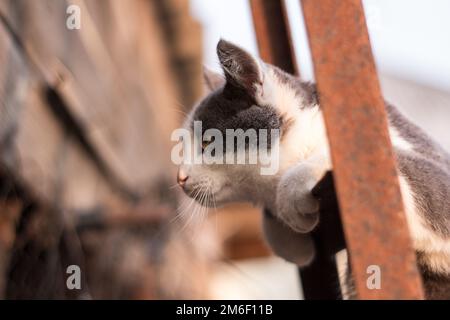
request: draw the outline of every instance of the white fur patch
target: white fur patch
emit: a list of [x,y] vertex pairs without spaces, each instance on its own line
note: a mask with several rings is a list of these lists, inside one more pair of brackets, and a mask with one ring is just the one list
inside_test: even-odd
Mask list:
[[399,181],[407,220],[411,235],[414,249],[423,253],[423,262],[427,264],[434,272],[450,274],[450,241],[442,238],[432,230],[428,226],[421,215],[416,206],[412,191],[405,177],[399,175]]
[[389,124],[388,130],[389,128],[389,133],[391,140],[392,145],[402,150],[407,151],[413,151],[413,146],[407,141],[402,137],[396,128],[390,125]]
[[[329,150],[325,127],[322,112],[318,106],[308,107],[304,108],[302,98],[288,85],[279,80],[279,79],[272,69],[266,69],[264,75],[263,87],[258,98],[258,103],[265,104],[273,106],[285,117],[286,121],[292,121],[291,126],[283,138],[280,148],[280,168],[284,170],[316,154],[321,154],[329,159]],[[326,167],[332,167],[330,162]]]

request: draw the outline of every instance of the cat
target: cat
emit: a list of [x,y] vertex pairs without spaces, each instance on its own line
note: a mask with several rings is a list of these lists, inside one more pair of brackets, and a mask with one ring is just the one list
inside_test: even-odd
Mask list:
[[[267,242],[275,254],[300,266],[307,266],[314,258],[314,246],[310,234],[320,221],[318,201],[311,194],[312,189],[328,170],[332,170],[326,133],[318,95],[314,84],[302,82],[299,78],[286,73],[274,66],[263,62],[238,46],[222,39],[217,43],[217,53],[224,75],[205,70],[205,80],[210,92],[192,109],[183,126],[192,131],[194,121],[201,121],[203,131],[214,127],[226,135],[226,129],[279,129],[280,137],[277,146],[279,161],[278,171],[271,175],[263,175],[258,171],[260,164],[247,165],[237,164],[180,164],[177,180],[187,195],[196,199],[204,206],[222,205],[233,201],[248,201],[273,213],[263,215],[263,228]],[[441,298],[450,298],[450,282],[443,282],[438,279],[450,279],[450,194],[450,155],[416,126],[403,117],[395,107],[386,103],[390,136],[396,157],[399,182],[409,229],[427,291],[427,298],[439,293]],[[210,196],[198,196],[207,192]]]

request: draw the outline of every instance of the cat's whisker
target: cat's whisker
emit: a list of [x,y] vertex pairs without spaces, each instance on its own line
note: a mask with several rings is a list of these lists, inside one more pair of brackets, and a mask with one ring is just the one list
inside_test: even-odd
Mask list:
[[179,185],[180,184],[176,183],[173,185],[169,186],[169,190],[179,187]]
[[[206,221],[207,216],[209,209],[207,206],[203,205],[204,203],[209,203],[211,194],[211,185],[210,183],[206,183],[202,185],[202,192],[199,198],[199,201],[202,205],[199,205],[198,209],[195,214],[195,218],[197,219],[196,223],[200,225]],[[194,233],[192,239],[195,240],[200,234],[198,233]]]
[[197,209],[197,198],[200,192],[200,189],[196,188],[194,191],[194,193],[190,204],[188,208],[185,209],[185,216],[186,220],[185,221],[185,225],[183,226],[183,230],[188,224],[189,226],[190,222],[195,214],[195,212]]
[[198,209],[198,198],[200,194],[201,196],[202,190],[202,185],[198,186],[195,186],[195,189],[193,197],[193,201],[194,207],[190,214],[188,218],[181,229],[181,230],[185,230],[189,225],[191,225],[192,220],[194,219],[197,213]]
[[189,207],[194,200],[193,199],[183,198],[180,204],[176,210],[176,214],[177,213],[175,217],[171,219],[169,223],[171,224],[176,222],[180,220],[183,216],[183,214],[187,207]]
[[207,183],[205,183],[204,193],[204,197],[203,202],[205,205],[202,205],[203,209],[200,217],[201,218],[200,222],[204,222],[207,218],[208,213],[209,209],[207,206],[210,202],[211,193],[212,187],[211,182]]
[[[214,196],[212,192],[212,182],[208,181],[198,185],[194,186],[194,190],[191,199],[184,198],[181,203],[177,210],[177,216],[172,219],[171,223],[181,220],[184,220],[180,228],[180,231],[183,231],[193,224],[200,224],[206,221],[208,215],[209,209],[207,206],[215,201],[213,198]],[[193,238],[195,238],[197,234],[192,234]]]
[[[191,217],[186,218],[186,217],[191,210],[190,210],[193,205],[195,205],[196,199],[196,197],[199,191],[197,188],[195,188],[193,198],[190,199],[186,198],[185,200],[184,198],[182,203],[179,207],[177,211],[178,214],[175,220],[175,221],[178,220],[184,219],[189,220],[190,218]],[[187,201],[187,206],[186,204]]]
[[180,220],[184,219],[189,211],[189,210],[193,205],[195,202],[195,200],[186,196],[185,195],[176,210],[177,215],[172,219],[171,223]]
[[218,224],[217,211],[216,198],[215,193],[211,192],[212,198],[213,209],[214,211],[215,226],[216,234],[218,231]]
[[201,192],[199,200],[199,207],[196,213],[196,215],[197,223],[201,223],[203,219],[203,213],[205,208],[203,205],[204,201],[205,202],[207,195],[207,185],[205,184],[204,183],[201,187]]
[[[200,213],[199,219],[199,223],[203,223],[206,219],[208,208],[205,206],[203,204]],[[209,193],[209,188],[207,184],[205,187],[204,196],[202,202],[203,203],[208,203]]]
[[212,201],[213,207],[215,213],[217,212],[217,208],[216,199],[215,193],[211,192],[212,197]]
[[173,105],[175,105],[179,108],[170,107],[170,106],[168,107],[169,109],[177,112],[187,117],[189,116],[187,112],[183,111],[183,109],[186,109],[184,105],[179,101],[175,100],[173,100]]
[[[207,202],[209,206],[212,202],[214,206],[214,204],[213,199],[214,195],[212,191],[212,184],[210,181],[208,188],[208,197]],[[208,207],[205,213],[205,218],[206,220],[209,210],[209,209]]]
[[184,197],[181,202],[177,209],[178,217],[182,214],[183,214],[186,209],[190,206],[193,199],[185,197]]

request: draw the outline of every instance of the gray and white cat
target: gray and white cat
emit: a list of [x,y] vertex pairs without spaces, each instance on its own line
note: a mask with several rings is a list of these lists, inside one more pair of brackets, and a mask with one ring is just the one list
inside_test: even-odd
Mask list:
[[[314,86],[259,60],[234,44],[221,40],[217,46],[217,54],[225,76],[206,71],[204,76],[211,92],[192,110],[184,126],[192,131],[194,121],[202,121],[202,131],[214,127],[225,134],[225,129],[280,129],[281,135],[279,142],[279,171],[273,175],[260,175],[259,165],[208,164],[184,164],[179,167],[178,181],[187,195],[197,199],[205,206],[220,205],[235,201],[248,201],[271,211],[275,217],[265,216],[263,222],[266,239],[276,254],[301,266],[309,264],[314,256],[314,248],[309,232],[313,230],[319,222],[318,203],[311,193],[312,189],[328,170],[332,169],[322,113]],[[428,297],[450,298],[450,192],[450,155],[418,128],[406,120],[393,106],[386,104],[389,123],[389,130],[397,161],[397,167],[407,220],[420,267],[424,278]],[[208,192],[210,197],[198,197],[199,192]]]

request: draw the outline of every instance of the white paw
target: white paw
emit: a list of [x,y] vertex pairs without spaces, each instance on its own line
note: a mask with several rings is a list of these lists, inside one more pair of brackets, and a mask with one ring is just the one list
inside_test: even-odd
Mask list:
[[277,210],[276,215],[286,224],[294,230],[301,233],[306,233],[311,231],[315,228],[319,221],[319,203],[313,196],[311,191],[316,184],[317,180],[311,167],[304,165],[300,165],[288,170],[281,179],[278,186],[276,198],[276,206]]

